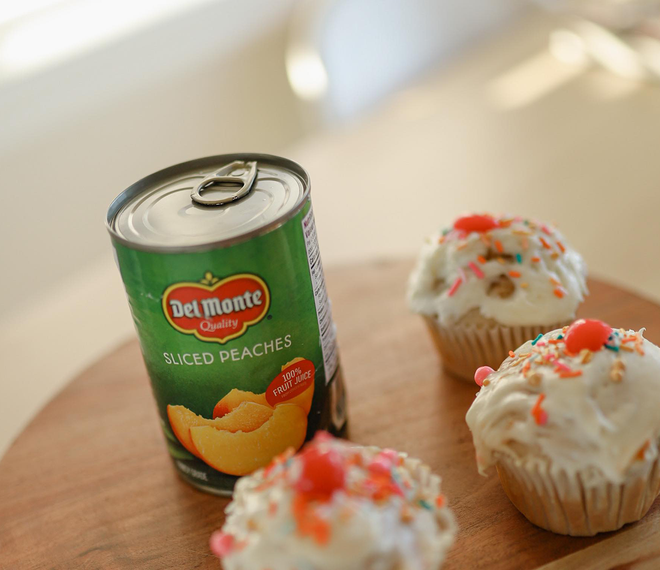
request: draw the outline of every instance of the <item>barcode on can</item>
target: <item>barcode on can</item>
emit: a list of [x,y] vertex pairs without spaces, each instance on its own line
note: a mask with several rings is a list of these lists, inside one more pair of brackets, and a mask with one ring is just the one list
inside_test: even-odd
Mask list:
[[336,340],[336,332],[331,312],[330,301],[327,294],[323,270],[318,243],[315,221],[312,206],[302,220],[302,225],[315,303],[325,370],[326,385],[333,377],[338,365],[338,354]]

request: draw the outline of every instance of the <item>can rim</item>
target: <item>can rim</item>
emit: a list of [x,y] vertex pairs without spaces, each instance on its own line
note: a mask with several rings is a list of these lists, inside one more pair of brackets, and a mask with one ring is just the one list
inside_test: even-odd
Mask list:
[[[267,233],[279,227],[299,212],[304,206],[309,198],[311,186],[310,177],[307,171],[293,160],[275,155],[260,153],[232,153],[204,157],[183,162],[157,171],[144,177],[126,188],[112,201],[107,211],[105,225],[113,241],[117,242],[131,249],[149,252],[164,253],[177,253],[200,252],[228,247]],[[303,192],[298,203],[287,212],[261,226],[239,235],[227,238],[191,245],[172,246],[141,243],[127,239],[119,234],[114,227],[117,217],[124,207],[162,179],[192,168],[211,166],[226,162],[231,162],[236,160],[253,161],[260,161],[287,169],[300,178],[303,184]]]

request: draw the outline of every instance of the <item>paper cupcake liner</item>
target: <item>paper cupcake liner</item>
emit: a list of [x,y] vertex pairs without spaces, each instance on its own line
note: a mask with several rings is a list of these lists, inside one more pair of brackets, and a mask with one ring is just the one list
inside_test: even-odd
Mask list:
[[542,528],[559,534],[575,536],[592,536],[601,532],[615,531],[626,524],[640,520],[648,511],[660,491],[660,471],[658,458],[636,464],[622,484],[615,484],[605,481],[595,485],[585,485],[586,478],[579,473],[571,474],[564,472],[553,474],[543,465],[524,463],[520,464],[509,458],[500,458],[497,465],[498,474],[505,493],[520,512],[532,523]]
[[560,328],[573,322],[566,321],[548,325],[520,326],[515,327],[501,326],[490,327],[486,326],[481,327],[474,325],[465,326],[455,325],[449,327],[441,326],[435,318],[423,316],[442,359],[442,364],[446,371],[458,378],[472,382],[475,370],[481,366],[489,366],[496,370],[507,356],[510,350],[515,350],[525,342],[547,332]]

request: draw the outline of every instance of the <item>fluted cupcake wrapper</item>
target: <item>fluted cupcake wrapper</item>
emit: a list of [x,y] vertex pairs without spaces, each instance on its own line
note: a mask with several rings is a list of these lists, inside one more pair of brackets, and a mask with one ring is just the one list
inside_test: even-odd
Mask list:
[[505,493],[520,512],[532,523],[542,528],[559,534],[575,536],[592,536],[598,533],[617,530],[626,524],[639,520],[647,513],[660,491],[660,467],[658,458],[637,463],[621,485],[604,481],[596,484],[585,484],[587,478],[580,473],[570,474],[565,472],[553,473],[543,464],[522,463],[503,457],[498,460],[497,471]]
[[505,326],[490,327],[471,325],[464,326],[456,325],[445,327],[432,317],[424,316],[425,321],[441,357],[443,367],[451,374],[463,380],[473,381],[475,370],[482,366],[489,366],[497,370],[510,351],[515,350],[525,342],[539,335],[568,325],[571,321],[566,321],[548,325],[520,326],[513,327]]

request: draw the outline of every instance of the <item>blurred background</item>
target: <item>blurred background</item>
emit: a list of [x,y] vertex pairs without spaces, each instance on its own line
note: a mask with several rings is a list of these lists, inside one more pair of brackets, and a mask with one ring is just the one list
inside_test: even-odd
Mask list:
[[660,300],[660,272],[657,268],[660,202],[660,20],[657,0],[528,1],[512,0],[0,0],[0,262],[0,455],[40,408],[77,373],[134,333],[103,221],[108,204],[129,184],[163,167],[202,156],[247,150],[280,154],[298,161],[311,173],[316,216],[325,266],[414,256],[424,236],[451,222],[456,215],[467,210],[508,212],[554,221],[585,256],[593,274]]

